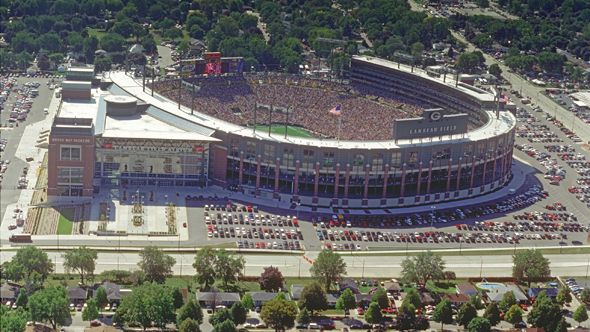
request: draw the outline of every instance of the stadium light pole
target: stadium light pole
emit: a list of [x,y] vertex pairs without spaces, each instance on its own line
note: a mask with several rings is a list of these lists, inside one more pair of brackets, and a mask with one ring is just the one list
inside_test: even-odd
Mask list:
[[181,95],[182,83],[182,79],[183,78],[179,77],[178,94],[178,108],[180,111],[181,107]]
[[269,110],[269,122],[268,135],[271,136],[272,122],[272,110],[274,106],[272,105],[270,105]]

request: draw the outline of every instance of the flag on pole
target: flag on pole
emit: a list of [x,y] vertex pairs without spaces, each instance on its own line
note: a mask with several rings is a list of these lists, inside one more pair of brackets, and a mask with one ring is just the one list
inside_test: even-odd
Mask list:
[[335,115],[336,116],[340,116],[341,114],[341,106],[339,103],[337,106],[329,110],[329,114]]

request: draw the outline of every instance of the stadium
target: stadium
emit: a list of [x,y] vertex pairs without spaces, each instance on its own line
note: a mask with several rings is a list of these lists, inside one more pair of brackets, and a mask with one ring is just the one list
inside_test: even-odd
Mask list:
[[61,105],[50,133],[48,192],[50,196],[90,197],[103,186],[123,187],[218,186],[253,197],[287,201],[315,208],[340,207],[352,209],[391,208],[462,199],[491,192],[506,185],[511,177],[512,153],[516,120],[513,114],[504,110],[504,102],[499,96],[459,81],[457,77],[437,76],[412,67],[372,57],[354,56],[346,80],[274,73],[241,73],[242,64],[234,59],[228,64],[218,57],[185,65],[180,78],[154,80],[138,79],[125,72],[108,72],[91,84],[75,80],[63,82]]

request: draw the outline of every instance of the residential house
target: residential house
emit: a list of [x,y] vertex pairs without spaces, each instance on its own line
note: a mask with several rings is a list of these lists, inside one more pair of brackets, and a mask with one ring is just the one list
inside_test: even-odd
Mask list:
[[420,296],[421,302],[423,305],[435,305],[436,303],[435,299],[431,293],[427,292],[420,292]]
[[[256,307],[261,307],[267,302],[275,298],[280,293],[272,292],[258,291],[254,291],[252,292],[248,292],[251,296]],[[287,293],[282,293],[287,297],[288,299],[288,295]]]
[[334,294],[328,293],[327,295],[326,293],[327,303],[329,308],[335,308],[337,300],[338,300],[338,296]]
[[292,284],[290,288],[290,295],[291,299],[297,301],[301,298],[301,294],[304,287],[304,286],[296,284]]
[[459,307],[465,303],[467,303],[470,301],[470,297],[464,294],[446,294],[442,297],[448,300],[454,305],[457,307]]
[[358,305],[362,307],[366,307],[371,303],[372,299],[372,294],[355,294],[355,300],[357,304]]
[[512,283],[508,283],[502,287],[498,287],[486,293],[486,295],[490,302],[496,302],[496,303],[501,301],[505,293],[512,291],[518,303],[524,304],[528,302],[528,297],[524,293],[517,285]]
[[71,286],[67,288],[68,297],[71,303],[76,304],[74,305],[80,304],[84,304],[86,301],[88,297],[88,292],[86,288],[83,288],[79,286]]
[[396,282],[385,282],[383,287],[385,288],[386,292],[394,296],[399,296],[400,294],[403,290],[400,284]]
[[344,291],[345,289],[349,289],[351,290],[353,294],[360,294],[360,292],[359,288],[357,284],[354,280],[350,279],[344,279],[339,281],[339,289],[340,293]]
[[240,297],[239,293],[221,292],[197,292],[196,296],[198,301],[201,306],[206,307],[215,307],[221,305],[228,307],[230,307],[235,303],[240,301]]
[[0,301],[3,305],[4,304],[8,302],[14,303],[16,300],[20,291],[20,286],[10,283],[3,283],[0,287]]
[[470,283],[461,283],[456,286],[457,292],[458,294],[462,294],[466,295],[470,297],[474,295],[478,295],[479,293],[477,289]]
[[122,295],[121,289],[119,285],[111,282],[106,281],[104,282],[103,282],[102,286],[105,290],[107,295],[107,299],[110,304],[115,303],[119,304],[120,303],[123,296]]
[[550,298],[555,299],[557,296],[558,291],[557,288],[529,288],[529,289],[527,293],[528,296],[531,301],[534,301],[537,297],[542,291],[545,291],[547,296]]

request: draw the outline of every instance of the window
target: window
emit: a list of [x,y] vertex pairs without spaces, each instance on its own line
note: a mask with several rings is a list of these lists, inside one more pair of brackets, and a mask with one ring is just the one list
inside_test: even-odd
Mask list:
[[332,152],[325,152],[324,155],[323,163],[323,167],[328,168],[332,168],[334,165],[334,153]]
[[303,158],[302,167],[305,169],[309,169],[314,167],[314,152],[313,150],[305,149],[303,151]]
[[65,184],[75,185],[79,185],[83,184],[83,167],[58,167],[58,184],[62,185]]
[[401,152],[399,151],[397,151],[392,153],[391,162],[391,166],[394,167],[399,168],[401,163]]
[[356,154],[354,158],[352,164],[352,171],[355,172],[359,172],[363,170],[365,156],[362,154]]
[[239,157],[239,141],[237,140],[231,140],[230,145],[230,156],[237,157]]
[[445,160],[450,158],[451,152],[450,148],[446,148],[442,149],[433,151],[432,156],[432,160]]
[[81,147],[79,146],[61,146],[60,149],[60,160],[73,160],[77,161],[81,160]]
[[379,172],[383,170],[383,154],[381,153],[375,153],[372,157],[371,171],[374,172]]
[[417,163],[418,161],[418,152],[416,151],[410,151],[409,153],[408,151],[408,156],[407,161],[408,165],[413,165]]
[[288,167],[294,167],[294,156],[293,149],[285,148],[283,152],[282,165]]
[[275,155],[275,146],[270,144],[266,144],[264,147],[264,162],[270,164],[274,164],[275,160],[274,161]]
[[252,142],[246,142],[246,159],[252,161],[256,159],[256,143]]

